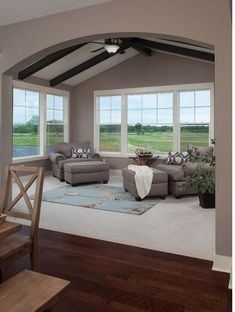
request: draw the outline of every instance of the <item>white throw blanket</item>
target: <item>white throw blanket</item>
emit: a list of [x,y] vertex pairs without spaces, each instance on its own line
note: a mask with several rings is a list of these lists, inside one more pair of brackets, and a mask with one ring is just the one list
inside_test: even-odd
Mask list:
[[134,171],[135,173],[135,181],[138,194],[141,199],[142,199],[149,194],[151,188],[153,176],[153,172],[152,169],[147,166],[130,165],[129,164],[128,169]]

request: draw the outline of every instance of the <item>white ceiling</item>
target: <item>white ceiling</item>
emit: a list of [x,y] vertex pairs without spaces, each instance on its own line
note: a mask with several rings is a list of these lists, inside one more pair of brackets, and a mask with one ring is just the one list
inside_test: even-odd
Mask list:
[[0,0],[0,26],[6,25],[33,19],[62,12],[85,7],[102,3],[111,1],[113,0]]
[[[103,46],[94,43],[90,43],[68,55],[34,74],[35,77],[41,78],[49,80],[78,65],[99,54],[106,50],[101,50],[94,53],[90,52]],[[74,86],[102,72],[107,70],[112,67],[121,63],[134,56],[138,54],[138,52],[131,48],[128,48],[124,54],[117,54],[106,60],[96,65],[63,82],[69,85]]]

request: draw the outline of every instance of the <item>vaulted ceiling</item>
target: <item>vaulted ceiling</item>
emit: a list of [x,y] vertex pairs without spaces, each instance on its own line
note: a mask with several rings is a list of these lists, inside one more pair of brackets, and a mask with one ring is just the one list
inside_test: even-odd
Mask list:
[[114,53],[109,53],[106,49],[107,45],[107,41],[115,39],[105,39],[94,42],[87,42],[82,44],[78,44],[61,50],[56,51],[39,59],[34,63],[25,68],[22,68],[18,73],[18,79],[23,80],[31,76],[49,80],[51,86],[55,86],[61,83],[64,83],[73,86],[78,84],[102,72],[127,60],[135,56],[140,53],[145,57],[151,57],[152,54],[157,52],[168,53],[180,56],[181,57],[193,58],[201,61],[214,62],[214,52],[212,47],[205,47],[201,45],[187,44],[183,42],[168,40],[160,38],[157,39],[129,37],[131,38],[119,38],[118,43],[119,49]]
[[[97,45],[92,43],[85,45],[79,49],[67,55],[61,59],[39,71],[34,74],[34,76],[48,80],[52,80],[53,78],[57,77],[61,74],[77,66],[78,65],[88,61],[88,60],[101,54],[103,52],[99,51],[94,53],[90,52],[97,48]],[[99,63],[66,80],[65,83],[72,86],[76,85],[104,71],[127,60],[138,54],[139,53],[135,50],[131,48],[126,51],[126,54],[118,54]]]

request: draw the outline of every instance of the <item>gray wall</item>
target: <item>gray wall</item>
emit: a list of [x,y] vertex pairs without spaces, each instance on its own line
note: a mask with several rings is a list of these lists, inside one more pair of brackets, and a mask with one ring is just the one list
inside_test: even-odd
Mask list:
[[[0,28],[1,55],[0,70],[0,136],[5,139],[0,140],[1,155],[0,160],[0,182],[1,184],[5,164],[11,157],[11,149],[4,147],[5,143],[11,140],[12,119],[9,114],[9,107],[5,98],[3,74],[14,65],[21,62],[22,68],[30,64],[47,53],[69,45],[101,38],[109,38],[115,36],[142,36],[155,37],[160,36],[174,39],[211,44],[215,46],[215,126],[216,148],[216,174],[219,178],[216,184],[216,255],[231,256],[232,222],[232,110],[232,77],[231,4],[230,0],[179,0],[175,1],[165,0],[118,0],[77,10],[70,11],[20,23],[6,26]],[[3,120],[9,117],[7,123]]]
[[[142,55],[138,55],[100,74],[76,86],[71,94],[71,140],[75,142],[86,140],[93,142],[94,130],[94,90],[101,90],[143,87],[180,84],[198,83],[207,82],[214,82],[214,64],[162,53],[157,52],[151,57],[146,57]],[[116,161],[110,160],[112,168],[122,168],[124,159],[115,159]]]

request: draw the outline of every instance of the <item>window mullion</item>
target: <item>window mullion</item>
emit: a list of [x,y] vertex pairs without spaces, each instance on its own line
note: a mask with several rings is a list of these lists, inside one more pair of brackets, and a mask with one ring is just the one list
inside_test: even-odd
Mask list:
[[94,127],[94,150],[95,152],[99,152],[99,139],[100,133],[99,135],[100,121],[100,117],[99,119],[100,114],[99,101],[99,97],[94,97],[94,118],[95,122]]
[[158,126],[158,93],[156,93],[156,123]]
[[211,139],[214,139],[214,89],[211,89],[210,96],[210,115],[209,132],[209,144],[211,144]]
[[195,94],[196,93],[194,90],[194,124],[196,124],[196,107]]
[[180,151],[180,123],[179,116],[180,118],[179,109],[179,92],[176,92],[176,90],[173,94],[173,150],[176,151]]
[[40,119],[39,117],[40,123],[40,155],[45,156],[46,154],[46,130],[47,126],[46,113],[46,93],[40,93],[40,105],[39,103],[40,111]]
[[127,105],[127,95],[125,94],[121,94],[121,153],[122,155],[126,155],[128,152],[128,130]]
[[70,140],[70,126],[69,113],[70,115],[69,106],[69,97],[63,97],[64,106],[63,107],[63,117],[64,133],[64,140],[65,142],[69,142]]

